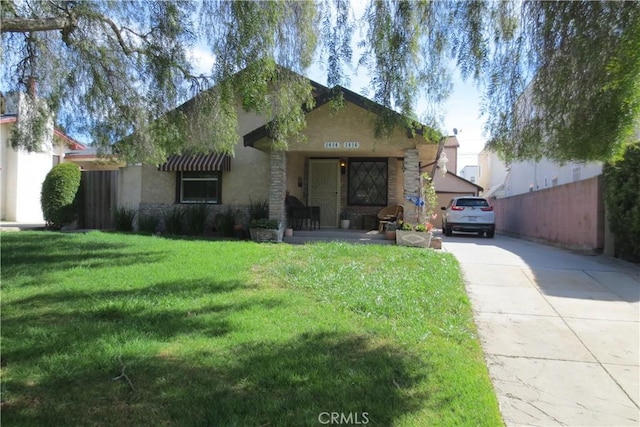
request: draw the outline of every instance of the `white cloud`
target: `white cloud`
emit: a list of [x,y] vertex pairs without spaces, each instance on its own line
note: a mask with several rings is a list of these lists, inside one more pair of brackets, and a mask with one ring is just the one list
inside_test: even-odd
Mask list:
[[213,66],[215,63],[215,57],[205,46],[201,45],[197,45],[188,49],[187,56],[193,67],[196,74],[203,74],[207,75],[211,74]]

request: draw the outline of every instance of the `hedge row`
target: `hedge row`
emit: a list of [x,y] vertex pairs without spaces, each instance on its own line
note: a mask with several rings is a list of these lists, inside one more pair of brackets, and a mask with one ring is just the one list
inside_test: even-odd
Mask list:
[[634,145],[628,147],[622,159],[605,164],[603,172],[605,187],[605,201],[609,214],[609,226],[615,238],[616,257],[640,264],[640,214],[640,141]]

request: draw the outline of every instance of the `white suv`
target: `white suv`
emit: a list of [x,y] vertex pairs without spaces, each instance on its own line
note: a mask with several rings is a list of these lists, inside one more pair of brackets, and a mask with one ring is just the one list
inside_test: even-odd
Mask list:
[[441,207],[441,210],[445,211],[442,216],[442,225],[443,231],[446,236],[451,236],[453,231],[457,231],[476,232],[480,235],[486,234],[488,238],[493,238],[495,233],[495,214],[492,207],[487,199],[481,197],[466,196],[453,198],[447,207]]

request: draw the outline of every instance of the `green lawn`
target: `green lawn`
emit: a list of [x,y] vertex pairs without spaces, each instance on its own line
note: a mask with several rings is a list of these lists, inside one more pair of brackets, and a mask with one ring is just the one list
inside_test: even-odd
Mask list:
[[469,304],[455,259],[445,252],[390,246],[357,246],[337,243],[297,246],[239,242],[193,241],[93,232],[86,234],[23,232],[1,234],[2,272],[2,425],[107,425],[122,426],[197,425],[236,426],[327,425],[332,413],[342,414],[341,421],[380,426],[491,426],[503,424],[477,339]]

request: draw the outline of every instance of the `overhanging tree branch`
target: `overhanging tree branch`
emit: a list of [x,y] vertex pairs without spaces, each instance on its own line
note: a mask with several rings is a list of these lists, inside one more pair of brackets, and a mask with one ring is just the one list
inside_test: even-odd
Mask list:
[[62,30],[74,27],[76,24],[76,19],[72,16],[68,16],[66,17],[44,18],[25,18],[19,17],[15,18],[7,17],[2,17],[0,24],[0,33],[16,33],[39,32],[43,32],[57,30]]

